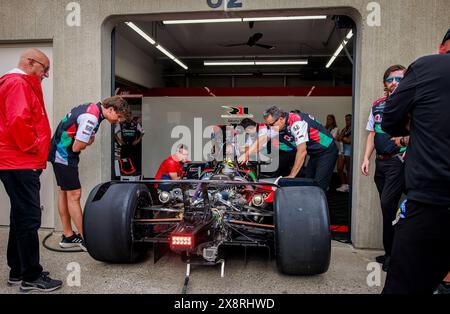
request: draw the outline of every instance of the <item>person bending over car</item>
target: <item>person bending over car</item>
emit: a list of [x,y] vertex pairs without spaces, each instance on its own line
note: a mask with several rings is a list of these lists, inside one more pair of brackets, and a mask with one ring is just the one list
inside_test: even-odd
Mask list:
[[252,154],[263,148],[270,138],[273,141],[272,146],[278,146],[279,152],[279,174],[288,178],[295,178],[298,174],[304,163],[306,157],[309,153],[310,158],[306,172],[306,177],[314,179],[319,186],[325,191],[328,189],[334,167],[337,159],[338,149],[330,132],[310,115],[299,111],[287,113],[275,106],[264,112],[263,117],[268,128],[260,129],[259,138],[244,155],[239,158],[239,162],[247,162]]
[[[60,122],[52,139],[48,161],[52,163],[57,183],[60,189],[58,196],[58,206],[64,234],[59,245],[63,248],[67,248],[79,246],[85,251],[82,232],[82,212],[80,203],[81,193],[81,187],[78,170],[79,158],[80,153],[93,143],[95,139],[95,135],[101,122],[105,120],[113,124],[123,120],[128,110],[127,102],[121,96],[115,96],[106,99],[100,102],[84,104],[73,108]],[[72,230],[71,220],[73,221],[79,233],[78,234]]]
[[[184,164],[188,161],[189,152],[185,145],[179,145],[175,153],[163,161],[160,166],[155,176],[155,180],[180,180],[182,176],[182,172]],[[160,183],[158,188],[164,189],[168,187]]]

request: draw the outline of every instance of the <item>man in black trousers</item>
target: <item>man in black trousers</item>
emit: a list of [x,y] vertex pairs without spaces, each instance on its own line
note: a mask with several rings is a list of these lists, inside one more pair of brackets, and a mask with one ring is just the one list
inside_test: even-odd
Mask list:
[[420,58],[409,67],[397,89],[388,99],[381,128],[393,136],[405,135],[405,126],[410,118],[410,139],[405,162],[405,172],[407,199],[396,226],[390,266],[383,293],[388,294],[431,294],[450,270],[450,28],[439,49],[439,55],[433,55]]
[[38,49],[29,49],[22,53],[18,66],[0,78],[0,180],[3,184],[10,200],[11,209],[10,218],[10,227],[7,254],[7,259],[10,270],[8,285],[20,286],[20,290],[48,292],[58,289],[62,286],[62,281],[51,279],[48,272],[44,272],[40,262],[38,231],[41,225],[40,190],[40,175],[45,167],[50,144],[50,126],[45,107],[41,85],[41,81],[49,76],[50,62],[47,56]]

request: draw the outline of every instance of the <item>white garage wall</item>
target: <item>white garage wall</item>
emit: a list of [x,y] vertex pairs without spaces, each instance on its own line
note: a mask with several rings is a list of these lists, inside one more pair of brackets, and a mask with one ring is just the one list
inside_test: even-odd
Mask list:
[[[54,220],[55,200],[54,202],[55,185],[53,172],[50,163],[41,176],[41,203],[44,209],[42,215],[42,227],[47,228],[54,228]],[[27,48],[32,47],[38,48],[46,54],[52,63],[52,49],[51,44],[46,45],[42,44],[10,45],[0,44],[0,76],[17,66],[20,54]],[[51,69],[49,73],[49,78],[45,79],[42,83],[45,104],[52,130],[54,130],[52,123],[53,111],[53,70]],[[0,184],[0,225],[9,225],[10,205],[9,199],[4,189],[3,184]]]
[[116,34],[115,69],[116,70],[115,75],[148,88],[163,86],[160,67],[156,64],[154,60],[141,50],[134,45],[124,37],[119,34]]
[[[191,131],[191,143],[190,148],[192,153],[194,137],[201,138],[204,129],[208,126],[218,124],[225,124],[225,120],[220,117],[228,111],[221,106],[236,106],[241,105],[249,108],[249,113],[254,115],[254,121],[262,122],[262,112],[273,105],[277,105],[287,111],[295,109],[299,109],[313,115],[324,124],[328,114],[335,114],[339,128],[343,128],[345,115],[352,112],[352,97],[144,97],[142,111],[143,127],[145,131],[142,147],[142,169],[145,177],[154,177],[161,162],[170,155],[173,144],[177,142],[180,138],[171,138],[171,134],[174,127],[181,125],[187,126]],[[194,118],[203,118],[201,131],[194,134]],[[198,156],[191,154],[191,161],[201,161]],[[205,138],[202,145],[204,145],[211,139]]]

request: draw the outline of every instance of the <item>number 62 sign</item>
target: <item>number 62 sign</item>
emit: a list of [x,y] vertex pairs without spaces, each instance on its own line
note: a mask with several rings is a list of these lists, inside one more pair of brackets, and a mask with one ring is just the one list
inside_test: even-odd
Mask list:
[[213,9],[217,9],[225,5],[226,5],[226,9],[242,8],[244,0],[208,0],[206,1],[209,7]]

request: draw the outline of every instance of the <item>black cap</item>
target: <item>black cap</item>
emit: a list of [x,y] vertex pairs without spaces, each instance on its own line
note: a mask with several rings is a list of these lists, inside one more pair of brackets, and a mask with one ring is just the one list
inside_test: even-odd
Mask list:
[[450,28],[449,28],[442,42],[443,45],[447,40],[450,40]]

